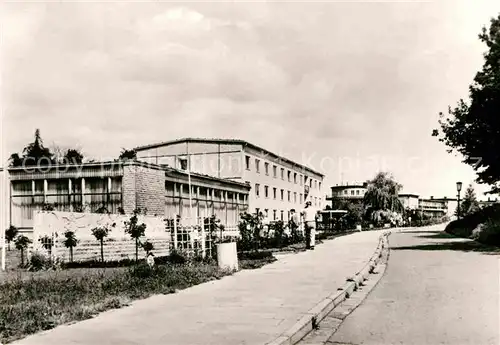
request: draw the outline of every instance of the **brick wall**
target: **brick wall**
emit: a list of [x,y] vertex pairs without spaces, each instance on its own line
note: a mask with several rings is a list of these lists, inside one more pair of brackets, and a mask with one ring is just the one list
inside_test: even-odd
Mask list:
[[146,167],[131,163],[124,166],[123,187],[123,207],[126,214],[132,213],[135,208],[146,209],[148,215],[164,216],[165,208],[165,173],[163,170]]

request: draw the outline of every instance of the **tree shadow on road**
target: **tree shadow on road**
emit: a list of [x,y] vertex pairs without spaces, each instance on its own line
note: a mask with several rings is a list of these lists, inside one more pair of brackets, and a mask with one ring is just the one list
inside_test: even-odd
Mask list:
[[404,230],[400,233],[403,234],[431,234],[440,233],[443,231],[404,231]]
[[420,250],[429,251],[448,250],[470,252],[480,252],[484,254],[491,255],[500,255],[500,248],[492,246],[487,246],[471,240],[463,240],[461,241],[447,242],[427,244],[411,246],[391,247],[391,250]]
[[438,231],[440,232],[430,232],[426,234],[428,235],[417,236],[421,238],[436,239],[445,239],[456,238],[456,236],[451,235],[445,232],[444,232]]

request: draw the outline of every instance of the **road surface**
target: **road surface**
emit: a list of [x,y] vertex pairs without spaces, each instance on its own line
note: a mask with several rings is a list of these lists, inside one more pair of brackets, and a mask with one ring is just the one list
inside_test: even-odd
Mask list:
[[416,345],[448,344],[453,345],[500,345],[499,294],[500,251],[491,252],[478,247],[474,242],[450,237],[435,227],[425,230],[414,229],[392,234],[389,239],[391,249],[388,268],[383,278],[362,304],[349,315],[334,335],[328,339],[328,344],[371,345],[391,345],[395,344]]

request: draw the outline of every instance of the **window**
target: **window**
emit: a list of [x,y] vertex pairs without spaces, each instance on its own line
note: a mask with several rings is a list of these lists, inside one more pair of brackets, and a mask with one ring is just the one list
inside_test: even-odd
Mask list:
[[284,219],[284,212],[285,211],[281,210],[281,221],[285,220]]
[[273,188],[273,199],[276,199],[277,197],[277,188]]
[[297,184],[297,173],[294,173],[294,183]]
[[312,182],[313,182],[312,179],[309,181],[309,185],[311,189],[313,185]]
[[344,190],[344,194],[347,195],[348,193],[348,191],[346,190]]
[[319,182],[319,188],[321,191],[321,182]]
[[281,179],[284,180],[284,168],[281,168]]
[[277,166],[275,165],[273,165],[273,177],[276,178],[277,178]]
[[287,173],[288,182],[291,182],[291,172],[289,169]]
[[255,184],[255,193],[256,197],[259,197],[259,190],[260,186],[259,184]]
[[257,159],[255,159],[255,164],[256,172],[259,173],[260,171],[260,161]]
[[282,188],[280,192],[281,192],[281,199],[283,202],[284,198],[284,191]]
[[351,195],[354,195],[354,190],[351,190]]
[[268,175],[269,175],[269,163],[266,162],[265,165],[265,174]]
[[187,170],[187,159],[185,158],[180,158],[179,160],[180,168],[183,170]]
[[294,192],[294,203],[297,203],[297,194],[298,193]]
[[273,210],[273,220],[276,220],[277,218],[277,210]]
[[299,181],[301,186],[303,185],[303,175],[300,175],[299,177]]
[[269,216],[268,209],[265,209],[265,217],[268,217]]
[[249,156],[245,156],[245,158],[246,170],[250,170],[250,158]]
[[268,186],[264,186],[264,190],[265,198],[268,198],[269,196],[269,188]]
[[260,212],[260,208],[256,208],[256,213],[258,216]]
[[287,194],[288,198],[288,202],[292,201],[291,200],[291,191],[288,191]]
[[303,202],[303,196],[301,192],[299,195],[299,203],[302,204]]
[[360,191],[358,189],[356,192],[356,195],[359,195],[360,193]]

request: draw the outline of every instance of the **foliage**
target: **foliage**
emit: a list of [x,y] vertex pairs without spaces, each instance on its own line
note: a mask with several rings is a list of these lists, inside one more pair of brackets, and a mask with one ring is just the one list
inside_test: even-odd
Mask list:
[[10,244],[15,238],[18,234],[19,231],[18,230],[16,226],[10,225],[5,231],[5,239],[8,243],[8,250],[10,250]]
[[402,185],[397,182],[393,177],[393,176],[386,172],[379,172],[374,179],[368,182],[368,186],[364,198],[365,207],[369,209],[369,214],[376,211],[382,211],[380,210],[388,211],[403,212],[403,206],[398,196],[399,191],[402,189]]
[[47,270],[51,268],[52,267],[52,263],[51,262],[50,257],[39,252],[36,252],[32,253],[27,267],[28,271],[36,271]]
[[69,248],[70,252],[70,262],[74,261],[73,260],[73,248],[77,246],[78,242],[77,238],[76,237],[75,232],[71,231],[66,231],[64,234],[65,238],[64,242],[63,242],[66,248]]
[[54,241],[52,237],[46,235],[42,237],[37,240],[42,244],[42,247],[48,251],[49,255],[51,255],[51,251],[54,245]]
[[120,154],[118,159],[121,160],[125,161],[126,160],[136,160],[137,158],[137,152],[134,150],[128,150],[124,148],[123,148]]
[[138,217],[142,211],[140,209],[136,209],[133,213],[129,220],[124,222],[125,226],[125,232],[130,235],[131,238],[135,240],[136,256],[136,262],[138,259],[138,250],[140,243],[140,238],[145,235],[146,225],[143,223],[139,224]]
[[52,204],[44,203],[42,206],[41,210],[44,211],[54,211],[55,209],[54,205]]
[[488,219],[483,225],[475,240],[481,243],[489,245],[500,246],[500,220]]
[[68,149],[65,153],[63,159],[63,163],[72,164],[81,164],[83,161],[84,156],[83,155],[79,150],[75,149]]
[[461,201],[460,208],[460,215],[463,216],[473,213],[479,210],[479,203],[477,200],[473,186],[470,184],[465,193],[463,200]]
[[275,221],[270,224],[270,228],[272,236],[270,243],[268,245],[271,247],[282,248],[283,246],[288,244],[288,239],[285,235],[285,226],[283,221],[279,220]]
[[440,112],[439,129],[433,130],[432,136],[439,137],[439,141],[449,147],[448,152],[456,151],[464,157],[463,162],[473,167],[477,173],[477,182],[492,185],[492,193],[499,191],[500,171],[500,161],[497,148],[500,144],[500,118],[497,113],[500,108],[500,16],[491,20],[489,29],[483,28],[479,38],[489,49],[484,55],[484,62],[482,70],[478,72],[469,88],[469,101],[459,100],[455,108],[449,107],[447,118]]
[[153,243],[148,240],[142,244],[142,247],[144,251],[145,251],[147,255],[152,251],[154,250],[154,246]]
[[105,226],[100,226],[102,227],[96,227],[91,230],[92,231],[92,235],[96,238],[96,240],[100,242],[101,260],[103,263],[104,261],[104,253],[103,246],[104,238],[108,237],[109,232],[109,228]]
[[24,266],[24,253],[30,243],[32,243],[32,242],[29,238],[24,235],[19,235],[15,240],[15,246],[21,253],[21,266]]
[[42,138],[41,137],[39,129],[36,129],[34,141],[26,146],[23,150],[23,155],[21,156],[17,153],[13,153],[10,157],[10,166],[13,167],[43,165],[49,165],[54,163],[53,154],[48,148],[44,147]]
[[263,218],[262,214],[256,214],[258,213],[250,214],[245,212],[240,215],[240,220],[238,224],[238,228],[241,236],[238,246],[241,250],[258,250],[260,246],[261,238],[260,233],[263,228],[263,223],[262,225]]
[[23,279],[19,277],[3,281],[0,285],[0,342],[7,343],[37,332],[53,328],[58,325],[90,318],[100,312],[125,306],[132,300],[146,298],[155,294],[167,294],[232,274],[232,271],[219,269],[216,265],[199,264],[197,265],[159,265],[153,269],[144,267],[105,269],[81,269],[71,270],[54,273],[50,271],[33,274],[31,279]]

